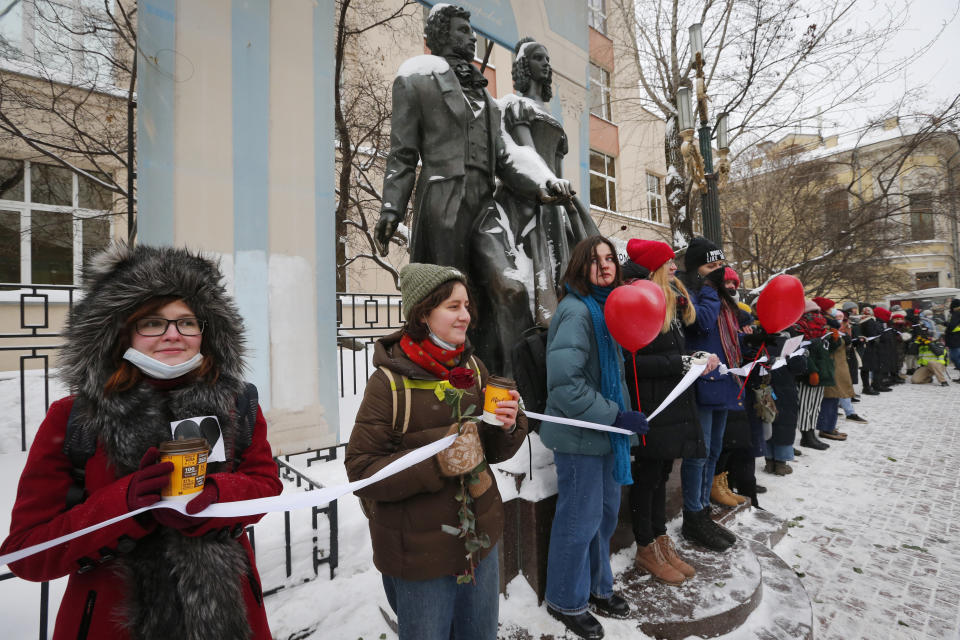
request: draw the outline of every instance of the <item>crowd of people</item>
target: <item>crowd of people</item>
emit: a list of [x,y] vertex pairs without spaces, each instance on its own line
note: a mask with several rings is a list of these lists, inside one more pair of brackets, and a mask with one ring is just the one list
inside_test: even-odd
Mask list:
[[[672,587],[696,578],[696,567],[682,558],[667,531],[666,485],[676,460],[681,460],[682,536],[692,544],[720,554],[736,543],[736,535],[715,521],[718,509],[758,500],[757,467],[774,476],[787,476],[800,449],[821,450],[846,439],[837,418],[866,424],[854,405],[865,395],[878,395],[906,382],[948,385],[947,358],[960,370],[960,300],[951,301],[948,317],[885,305],[835,301],[821,296],[806,301],[802,316],[784,332],[767,333],[739,295],[740,280],[720,249],[704,238],[693,238],[678,269],[676,253],[664,242],[634,239],[627,244],[628,261],[621,265],[611,240],[595,235],[574,245],[557,294],[559,303],[546,336],[546,415],[619,428],[612,432],[545,419],[539,437],[554,454],[558,490],[547,561],[546,610],[574,633],[589,640],[604,637],[600,616],[627,617],[631,606],[614,589],[609,543],[619,518],[621,487],[628,486],[637,569]],[[244,528],[259,517],[211,518],[199,515],[209,504],[275,495],[281,490],[254,387],[243,381],[243,326],[215,263],[184,250],[120,247],[94,258],[85,270],[85,297],[71,310],[61,367],[75,394],[53,404],[33,443],[20,483],[3,554],[160,501],[173,463],[161,460],[157,447],[171,438],[171,423],[192,416],[216,416],[226,451],[222,462],[211,461],[205,481],[182,512],[151,510],[10,565],[15,574],[35,581],[70,575],[53,637],[270,638],[256,567]],[[357,492],[370,526],[374,559],[403,640],[493,639],[497,636],[500,580],[497,549],[504,523],[503,503],[489,465],[514,456],[530,428],[512,382],[490,374],[467,340],[476,312],[468,278],[453,267],[411,262],[399,275],[406,325],[375,343],[374,366],[344,460],[350,481],[367,478],[412,450],[454,434],[450,447]],[[665,314],[655,337],[635,353],[625,352],[612,337],[603,309],[614,288],[647,279],[664,293]],[[651,422],[643,411],[658,407],[695,365],[699,377]],[[801,346],[774,367],[788,340]],[[490,402],[490,385],[504,392]]]

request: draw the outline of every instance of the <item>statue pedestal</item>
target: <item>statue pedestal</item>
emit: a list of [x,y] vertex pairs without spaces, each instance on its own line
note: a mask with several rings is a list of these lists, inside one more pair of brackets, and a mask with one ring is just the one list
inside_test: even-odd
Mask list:
[[[557,498],[555,494],[535,501],[517,497],[504,502],[504,532],[499,546],[501,593],[505,593],[506,584],[521,573],[538,596],[538,602],[542,603],[545,594],[547,558],[550,534]],[[615,552],[634,544],[630,515],[629,487],[624,487],[622,491],[619,524],[611,540],[611,552]],[[666,511],[668,522],[682,511],[680,485],[679,460],[677,460],[668,481]],[[554,473],[552,466],[537,469],[536,474]],[[522,485],[524,473],[517,476]]]

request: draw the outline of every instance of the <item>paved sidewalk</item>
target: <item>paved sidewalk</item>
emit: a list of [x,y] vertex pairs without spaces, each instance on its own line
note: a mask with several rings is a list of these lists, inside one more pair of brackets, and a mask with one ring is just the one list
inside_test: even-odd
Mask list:
[[870,424],[858,424],[839,418],[838,428],[850,435],[845,442],[828,441],[831,449],[822,452],[801,448],[804,454],[793,463],[794,474],[781,478],[757,471],[758,481],[770,490],[759,498],[761,506],[792,521],[788,535],[774,550],[798,572],[813,602],[816,638],[820,640],[937,639],[960,640],[960,386],[914,385],[907,383],[879,396],[865,396],[854,407]]

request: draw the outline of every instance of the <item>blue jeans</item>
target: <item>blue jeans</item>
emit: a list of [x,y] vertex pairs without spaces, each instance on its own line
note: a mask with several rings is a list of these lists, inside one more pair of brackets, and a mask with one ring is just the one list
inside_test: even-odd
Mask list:
[[852,399],[850,398],[840,398],[839,401],[839,406],[844,410],[845,416],[849,416],[855,414],[856,412],[853,406]]
[[795,457],[793,445],[775,445],[771,440],[767,442],[767,452],[772,452],[772,456],[768,456],[777,461],[782,461],[786,462],[794,460]]
[[475,569],[476,584],[457,585],[455,576],[446,576],[421,581],[404,579],[383,575],[382,580],[389,604],[397,615],[400,640],[493,640],[497,639],[499,596],[499,565],[497,549],[496,545]]
[[614,454],[596,456],[554,452],[558,484],[558,500],[552,526],[547,563],[546,603],[553,609],[566,614],[580,614],[587,610],[589,595],[608,599],[613,593],[613,578],[610,563],[610,541],[617,524],[622,488],[613,478]]
[[822,401],[816,427],[818,431],[830,433],[835,432],[838,418],[838,412],[839,398],[828,398],[824,397]]
[[698,408],[700,422],[707,454],[707,458],[684,458],[681,464],[681,478],[683,505],[684,511],[699,511],[709,506],[710,494],[717,462],[723,446],[723,438],[728,410],[715,410],[707,408]]

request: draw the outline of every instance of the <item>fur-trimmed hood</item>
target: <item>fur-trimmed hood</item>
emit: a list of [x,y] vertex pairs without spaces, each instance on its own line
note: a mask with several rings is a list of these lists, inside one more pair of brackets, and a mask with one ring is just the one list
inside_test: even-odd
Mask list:
[[115,348],[130,314],[150,299],[161,296],[181,297],[200,319],[206,321],[201,353],[214,359],[223,375],[232,380],[244,380],[244,332],[242,319],[222,284],[223,277],[215,261],[186,249],[143,246],[132,248],[118,242],[92,258],[83,273],[83,299],[75,303],[69,316],[65,333],[66,343],[60,355],[60,375],[72,392],[89,399],[100,395],[106,382],[120,364]]
[[[213,414],[219,419],[228,461],[237,457],[236,398],[244,389],[243,322],[222,284],[223,277],[214,261],[188,250],[116,244],[93,258],[84,272],[84,297],[70,311],[60,363],[61,376],[77,397],[72,414],[84,426],[83,437],[97,440],[118,478],[136,471],[146,450],[171,438],[170,421]],[[126,583],[127,597],[123,612],[117,611],[137,640],[162,640],[173,637],[195,640],[205,637],[245,639],[250,636],[242,596],[247,564],[244,548],[235,540],[191,538],[161,526],[118,561],[119,573]],[[200,352],[215,362],[220,374],[215,380],[192,380],[172,387],[158,386],[146,380],[126,390],[104,394],[104,385],[121,363],[117,345],[130,314],[154,297],[177,296],[206,324]],[[207,476],[226,469],[222,463],[210,463]],[[162,600],[171,603],[166,607],[155,607]]]

